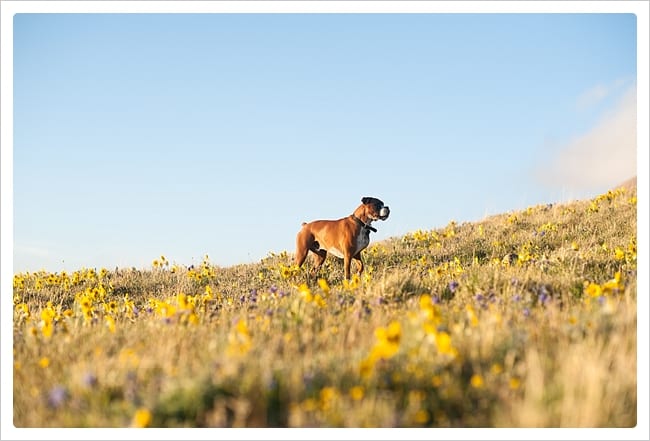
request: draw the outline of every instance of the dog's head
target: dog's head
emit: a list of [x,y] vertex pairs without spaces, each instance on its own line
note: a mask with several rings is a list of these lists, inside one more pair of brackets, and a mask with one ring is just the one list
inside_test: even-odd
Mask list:
[[390,213],[389,207],[384,205],[382,201],[376,198],[372,197],[363,197],[361,201],[366,208],[366,213],[368,217],[372,220],[386,220]]

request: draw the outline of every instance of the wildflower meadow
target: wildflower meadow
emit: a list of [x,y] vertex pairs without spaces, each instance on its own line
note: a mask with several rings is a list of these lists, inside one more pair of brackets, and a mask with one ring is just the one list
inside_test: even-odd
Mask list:
[[450,222],[444,228],[417,231],[372,244],[363,253],[367,270],[345,282],[341,261],[328,258],[316,277],[309,277],[309,267],[295,268],[290,251],[271,252],[258,263],[222,268],[211,263],[207,255],[201,264],[189,268],[162,255],[154,258],[150,268],[82,268],[73,272],[13,274],[13,424],[17,427],[187,427],[359,427],[540,427],[633,428],[637,421],[637,212],[635,187],[620,187],[589,200],[535,206],[469,223]]

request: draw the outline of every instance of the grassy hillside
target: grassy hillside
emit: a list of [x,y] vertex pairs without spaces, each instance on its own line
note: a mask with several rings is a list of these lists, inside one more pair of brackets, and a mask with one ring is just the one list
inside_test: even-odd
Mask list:
[[622,187],[590,200],[536,206],[470,223],[449,223],[445,228],[415,232],[371,245],[364,253],[367,271],[349,283],[342,282],[342,262],[329,258],[316,281],[291,265],[290,253],[271,254],[258,263],[220,269],[206,260],[193,269],[174,264],[161,255],[149,269],[81,269],[73,273],[14,275],[14,424],[18,427],[490,427],[633,427],[637,422],[636,188]]

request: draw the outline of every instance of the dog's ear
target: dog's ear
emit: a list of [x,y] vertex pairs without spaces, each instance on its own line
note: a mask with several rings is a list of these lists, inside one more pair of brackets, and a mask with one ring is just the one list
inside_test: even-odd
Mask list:
[[362,204],[365,204],[370,203],[373,198],[369,197],[363,197],[361,200]]

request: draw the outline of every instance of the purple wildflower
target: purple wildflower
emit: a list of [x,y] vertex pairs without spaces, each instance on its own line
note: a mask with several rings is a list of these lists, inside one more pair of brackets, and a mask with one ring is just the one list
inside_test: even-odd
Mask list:
[[68,397],[68,392],[66,388],[60,385],[57,385],[50,390],[47,401],[49,406],[53,408],[59,408],[65,401]]
[[523,311],[523,315],[526,317],[530,316],[530,309],[528,308],[524,308]]
[[269,288],[270,293],[275,294],[278,290],[277,286],[273,285]]
[[551,296],[546,286],[542,286],[539,288],[538,295],[539,293],[538,298],[541,304],[545,304],[551,300]]
[[82,378],[82,384],[87,387],[91,388],[95,387],[98,383],[98,381],[97,377],[93,374],[89,372],[87,372]]
[[457,281],[454,280],[449,283],[448,287],[451,292],[451,293],[455,293],[456,289],[458,288],[459,284]]

